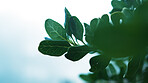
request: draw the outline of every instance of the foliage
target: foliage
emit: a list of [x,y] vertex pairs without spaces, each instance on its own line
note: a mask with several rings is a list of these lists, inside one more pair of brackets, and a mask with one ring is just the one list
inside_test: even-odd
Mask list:
[[[41,41],[40,46],[39,44],[38,50],[42,53],[46,55],[53,56],[58,56],[65,55],[66,58],[72,61],[77,61],[79,60],[89,53],[96,53],[96,52],[100,55],[97,55],[93,56],[90,60],[90,67],[91,67],[89,71],[93,73],[87,74],[81,74],[80,77],[88,83],[95,83],[104,81],[111,82],[109,81],[114,81],[120,83],[125,83],[129,82],[134,83],[147,83],[148,81],[147,79],[148,75],[148,60],[147,56],[148,52],[148,17],[148,2],[145,0],[112,0],[111,3],[113,7],[112,11],[110,13],[111,15],[104,14],[101,18],[95,18],[91,20],[90,25],[86,23],[84,23],[84,28],[80,21],[76,16],[72,16],[68,10],[69,9],[65,8],[65,22],[64,27],[57,22],[51,19],[47,19],[45,22],[45,27],[46,31],[50,38],[45,38],[45,40]],[[85,34],[84,32],[85,29]]]

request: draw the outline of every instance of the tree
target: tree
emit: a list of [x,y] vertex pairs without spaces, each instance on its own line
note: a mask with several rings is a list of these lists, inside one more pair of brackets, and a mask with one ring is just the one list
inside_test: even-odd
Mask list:
[[[91,68],[89,70],[92,74],[81,74],[80,77],[88,83],[96,83],[99,81],[106,81],[110,82],[111,81],[115,81],[119,83],[138,83],[146,83],[148,82],[147,78],[148,76],[147,71],[148,73],[148,64],[147,66],[148,60],[147,56],[148,52],[148,18],[148,2],[145,0],[112,0],[111,3],[113,7],[112,11],[110,13],[111,15],[104,14],[101,18],[95,18],[91,20],[90,25],[86,23],[84,23],[85,31],[85,33],[83,37],[83,33],[84,31],[83,26],[79,19],[75,16],[71,15],[67,8],[65,8],[65,22],[64,27],[57,22],[51,19],[47,19],[45,22],[45,27],[46,31],[50,37],[51,38],[45,38],[39,45],[38,50],[42,53],[46,55],[53,56],[61,56],[64,54],[66,58],[72,61],[77,61],[79,60],[89,53],[98,53],[100,54],[95,56],[90,59],[90,64]],[[119,67],[119,73],[117,73],[117,69],[115,67]],[[83,44],[84,45],[79,44],[78,40],[79,42],[80,40]],[[85,37],[85,42],[82,38]]]

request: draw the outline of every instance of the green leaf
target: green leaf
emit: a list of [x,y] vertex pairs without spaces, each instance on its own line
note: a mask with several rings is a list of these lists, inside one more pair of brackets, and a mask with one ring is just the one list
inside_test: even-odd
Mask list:
[[97,78],[97,76],[93,74],[80,74],[79,77],[84,80],[88,82],[89,83],[95,83],[95,82]]
[[111,5],[112,5],[114,9],[123,9],[121,8],[128,6],[122,1],[116,0],[112,0]]
[[91,32],[90,27],[91,26],[86,23],[84,23],[85,31],[85,36],[90,34]]
[[93,19],[92,19],[90,23],[91,31],[94,32],[97,28],[99,24],[100,20],[100,18],[98,19],[99,18],[95,18]]
[[72,37],[72,33],[68,24],[71,17],[71,15],[69,11],[68,12],[67,8],[65,8],[65,24],[64,22],[65,29],[67,34]]
[[46,32],[47,32],[51,39],[56,40],[66,40],[66,34],[65,30],[60,24],[55,21],[51,19],[47,19],[45,22],[45,26]]
[[90,25],[91,26],[86,26],[88,25],[84,24],[86,33],[85,36],[86,36],[85,39],[88,44],[92,44],[94,36],[94,33],[98,26],[100,21],[100,19],[96,18],[95,18],[91,20]]
[[89,25],[85,23],[84,22],[85,30],[85,39],[88,44],[91,44],[93,35],[93,31],[92,33],[91,29],[90,25]]
[[124,14],[120,12],[115,12],[111,14],[111,19],[114,25],[118,25],[121,24],[120,20],[121,22],[121,19],[123,24],[124,20]]
[[55,56],[60,56],[64,54],[66,51],[67,53],[67,51],[70,46],[70,44],[66,41],[61,41],[47,40],[43,40],[45,41],[41,41],[41,43],[39,45],[38,50],[42,53],[46,55]]
[[128,69],[125,77],[130,81],[132,82],[136,77],[137,74],[139,69],[141,68],[139,67],[143,64],[140,63],[143,63],[144,59],[143,61],[143,56],[134,56],[131,61],[130,61],[128,65]]
[[120,73],[119,75],[122,79],[125,73],[127,68],[126,64],[122,61],[116,61],[116,65],[120,68]]
[[75,46],[71,47],[68,49],[68,53],[66,54],[65,55],[66,58],[72,61],[77,61],[84,57],[86,54],[90,52],[90,48],[88,46],[84,45],[85,46]]
[[108,66],[111,72],[112,76],[117,75],[117,74],[116,70],[112,64],[108,64],[110,65]]
[[72,16],[69,21],[69,27],[73,35],[79,40],[83,41],[83,27],[80,21],[79,20],[76,16]]
[[123,8],[122,13],[126,16],[124,17],[131,18],[132,17],[134,12],[131,10],[127,8]]
[[94,72],[100,72],[100,71],[105,69],[108,65],[111,59],[110,57],[107,57],[103,55],[99,55],[94,57],[93,56],[90,60],[90,64],[91,68],[89,71]]

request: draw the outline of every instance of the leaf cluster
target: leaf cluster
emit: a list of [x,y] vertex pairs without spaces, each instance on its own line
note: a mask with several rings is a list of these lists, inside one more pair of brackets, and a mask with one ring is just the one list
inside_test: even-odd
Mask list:
[[[89,83],[95,83],[98,81],[102,80],[111,81],[113,80],[120,83],[124,83],[127,79],[127,82],[133,82],[131,83],[139,82],[141,79],[140,83],[146,83],[148,82],[146,78],[147,76],[148,69],[147,68],[147,60],[146,56],[148,53],[147,49],[148,45],[148,16],[147,18],[148,12],[148,2],[141,0],[112,0],[111,5],[112,3],[113,9],[110,13],[111,15],[104,14],[99,18],[95,18],[91,20],[89,24],[86,23],[82,24],[79,19],[75,16],[71,15],[67,8],[65,8],[65,21],[64,26],[63,26],[57,22],[51,19],[47,19],[45,22],[45,27],[46,31],[50,38],[45,38],[39,45],[38,50],[42,53],[46,55],[53,56],[60,56],[64,55],[65,57],[66,58],[72,61],[77,61],[81,59],[86,55],[89,53],[97,53],[99,54],[94,56],[90,59],[89,63],[91,68],[88,70],[93,73],[87,74],[81,74],[80,76],[81,78]],[[120,70],[118,74],[117,72],[118,68]],[[85,34],[84,32],[85,29]]]

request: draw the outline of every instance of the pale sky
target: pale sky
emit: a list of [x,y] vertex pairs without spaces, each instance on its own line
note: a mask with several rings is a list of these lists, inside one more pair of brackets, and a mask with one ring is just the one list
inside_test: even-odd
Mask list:
[[65,17],[64,10],[65,6],[70,12],[73,16],[77,16],[82,23],[86,22],[88,25],[92,18],[97,18],[104,14],[108,14],[111,10],[112,9],[110,0],[0,0],[0,54],[0,83],[66,83],[65,80],[66,79],[70,81],[70,83],[82,83],[82,80],[77,76],[81,73],[88,73],[89,68],[90,68],[89,64],[89,60],[92,56],[93,55],[88,55],[81,60],[77,62],[73,62],[66,59],[64,56],[60,57],[53,57],[45,55],[42,54],[38,52],[38,46],[40,41],[44,40],[44,37],[48,37],[44,27],[44,23],[46,19],[50,18],[58,22],[62,25],[64,25]]

